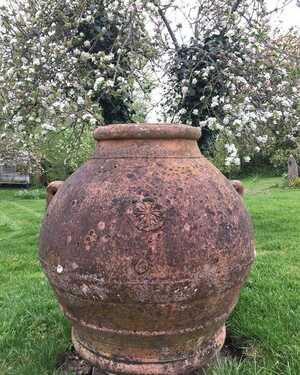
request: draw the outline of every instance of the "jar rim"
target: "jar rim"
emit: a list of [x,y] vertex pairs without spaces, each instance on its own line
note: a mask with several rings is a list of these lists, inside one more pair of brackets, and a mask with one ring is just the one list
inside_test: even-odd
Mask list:
[[199,128],[181,124],[155,123],[130,123],[128,124],[112,124],[98,127],[94,132],[94,137],[96,141],[106,140],[127,139],[180,139],[199,140],[201,136],[201,129]]

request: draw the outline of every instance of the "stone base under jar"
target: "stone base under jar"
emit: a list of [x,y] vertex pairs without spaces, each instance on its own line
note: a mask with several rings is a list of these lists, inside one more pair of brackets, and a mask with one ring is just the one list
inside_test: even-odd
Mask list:
[[107,374],[148,375],[179,375],[188,374],[207,365],[220,351],[224,345],[226,334],[226,329],[224,325],[211,339],[200,345],[195,353],[187,358],[169,361],[155,362],[142,362],[140,359],[135,361],[134,359],[120,358],[115,356],[109,357],[90,349],[78,336],[75,328],[72,329],[72,339],[75,349],[80,356],[92,364],[107,372]]

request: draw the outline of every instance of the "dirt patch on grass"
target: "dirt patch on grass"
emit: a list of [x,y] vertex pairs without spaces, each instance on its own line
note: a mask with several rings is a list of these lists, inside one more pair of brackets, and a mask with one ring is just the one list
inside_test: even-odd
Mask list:
[[101,370],[96,368],[81,358],[79,356],[72,347],[71,351],[62,353],[58,355],[56,363],[56,368],[63,374],[69,374],[71,373],[75,375],[108,375]]
[[248,346],[247,348],[246,340],[241,338],[235,337],[227,334],[226,340],[223,348],[220,354],[220,358],[236,360],[239,361],[244,360],[248,358],[247,351]]

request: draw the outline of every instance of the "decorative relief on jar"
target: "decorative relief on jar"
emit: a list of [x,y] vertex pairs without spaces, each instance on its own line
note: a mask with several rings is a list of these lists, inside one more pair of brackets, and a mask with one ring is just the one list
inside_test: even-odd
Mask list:
[[146,273],[150,268],[150,265],[147,260],[143,259],[139,259],[134,265],[135,272],[140,275],[142,275]]
[[141,201],[135,201],[133,207],[129,209],[128,213],[130,214],[131,219],[138,230],[149,232],[154,231],[160,229],[164,225],[165,219],[165,213],[163,207],[157,203],[151,198],[145,198]]

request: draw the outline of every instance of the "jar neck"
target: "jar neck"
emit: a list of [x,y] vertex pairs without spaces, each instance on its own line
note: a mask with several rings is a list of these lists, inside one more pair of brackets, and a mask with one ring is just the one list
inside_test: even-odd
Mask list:
[[117,140],[104,140],[97,142],[94,158],[196,158],[201,156],[199,148],[196,140],[182,139],[119,139]]

